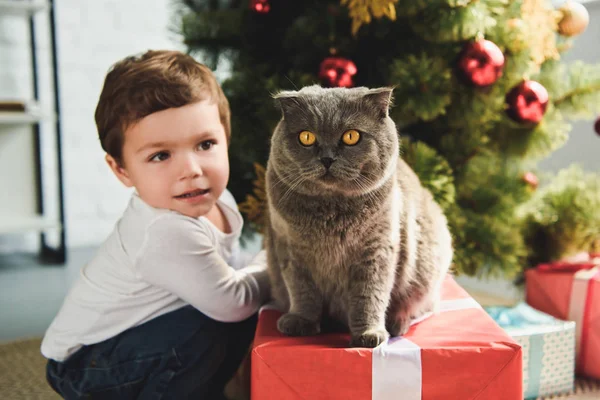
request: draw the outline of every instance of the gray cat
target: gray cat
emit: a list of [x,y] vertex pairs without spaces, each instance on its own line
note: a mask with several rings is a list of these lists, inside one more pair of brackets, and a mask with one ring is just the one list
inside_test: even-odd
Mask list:
[[452,246],[446,218],[427,190],[422,187],[416,175],[399,156],[399,140],[395,124],[389,116],[392,89],[342,88],[326,89],[311,85],[298,91],[285,91],[274,96],[283,114],[272,136],[266,179],[269,218],[265,237],[273,298],[286,313],[278,319],[278,330],[287,335],[313,335],[321,332],[321,318],[328,316],[346,325],[351,333],[351,347],[375,347],[391,336],[403,335],[408,329],[411,320],[435,309],[439,299],[440,286],[452,260]]

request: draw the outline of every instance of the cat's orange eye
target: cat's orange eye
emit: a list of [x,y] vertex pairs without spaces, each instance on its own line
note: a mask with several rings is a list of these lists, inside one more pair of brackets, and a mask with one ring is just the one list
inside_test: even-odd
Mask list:
[[360,138],[360,133],[356,130],[349,130],[344,133],[342,137],[342,141],[347,145],[351,146],[357,144]]
[[310,146],[314,144],[316,140],[316,137],[313,133],[309,131],[301,131],[299,135],[299,140],[302,145],[306,146]]

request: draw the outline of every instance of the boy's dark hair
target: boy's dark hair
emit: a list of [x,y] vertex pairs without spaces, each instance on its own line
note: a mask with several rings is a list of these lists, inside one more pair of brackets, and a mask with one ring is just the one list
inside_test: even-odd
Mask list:
[[230,139],[230,111],[228,101],[210,69],[199,63],[190,56],[177,51],[148,51],[141,55],[128,57],[114,64],[107,74],[95,113],[95,119],[102,148],[120,164],[122,164],[122,150],[124,142],[124,132],[141,119],[153,113],[171,108],[176,108],[204,100],[217,103],[220,117],[228,143]]

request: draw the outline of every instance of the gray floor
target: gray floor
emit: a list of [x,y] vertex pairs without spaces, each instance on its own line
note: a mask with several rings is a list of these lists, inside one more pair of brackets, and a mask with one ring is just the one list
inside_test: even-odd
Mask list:
[[[69,251],[66,265],[42,265],[34,254],[0,254],[0,342],[42,336],[61,306],[64,298],[80,270],[95,254],[97,248],[77,248]],[[257,236],[246,240],[244,250],[255,253],[261,249],[261,238]]]
[[35,255],[25,254],[0,255],[0,341],[6,341],[23,338],[42,336],[59,309],[70,285],[78,274],[81,267],[94,256],[95,249],[91,248],[70,250],[67,264],[62,266],[40,264]]

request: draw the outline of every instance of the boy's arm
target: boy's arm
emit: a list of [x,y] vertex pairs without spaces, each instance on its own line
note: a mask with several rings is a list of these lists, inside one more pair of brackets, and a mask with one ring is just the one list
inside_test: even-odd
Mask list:
[[266,269],[266,259],[263,252],[259,253],[252,264],[245,268],[238,270],[231,268],[216,251],[208,236],[210,233],[194,221],[182,216],[168,214],[155,221],[148,229],[146,240],[135,261],[136,268],[141,278],[149,283],[163,288],[178,296],[211,318],[225,322],[234,322],[243,320],[254,314],[269,297],[269,281]]

